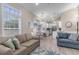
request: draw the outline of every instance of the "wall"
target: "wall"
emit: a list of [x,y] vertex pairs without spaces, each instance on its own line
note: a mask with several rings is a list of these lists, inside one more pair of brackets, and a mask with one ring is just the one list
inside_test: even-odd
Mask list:
[[2,34],[2,19],[1,14],[2,10],[1,7],[1,3],[0,5],[0,37]]
[[[71,9],[70,9],[64,12],[61,17],[62,26],[62,30],[67,32],[70,31],[68,32],[72,31],[70,32],[76,32],[77,28],[77,24],[78,14],[78,9],[77,8],[73,8]],[[68,28],[64,25],[68,22],[71,22],[72,23],[72,27],[70,28]]]

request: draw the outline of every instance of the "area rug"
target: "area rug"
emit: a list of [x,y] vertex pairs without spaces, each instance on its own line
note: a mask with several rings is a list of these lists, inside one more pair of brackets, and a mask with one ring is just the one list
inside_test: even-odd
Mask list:
[[31,55],[65,55],[56,51],[46,50],[48,49],[38,47],[33,51],[32,51]]

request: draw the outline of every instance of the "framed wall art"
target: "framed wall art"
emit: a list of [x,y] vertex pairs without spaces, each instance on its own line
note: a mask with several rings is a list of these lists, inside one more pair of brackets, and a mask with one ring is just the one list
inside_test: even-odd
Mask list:
[[65,23],[66,28],[71,28],[72,26],[72,22],[68,21]]

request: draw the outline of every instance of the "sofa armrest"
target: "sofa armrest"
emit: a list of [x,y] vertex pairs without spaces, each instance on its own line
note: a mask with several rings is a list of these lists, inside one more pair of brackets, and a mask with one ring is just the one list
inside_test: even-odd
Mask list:
[[57,37],[56,38],[58,42],[61,38]]
[[0,45],[0,55],[12,55],[13,51],[9,48],[4,46],[5,45]]

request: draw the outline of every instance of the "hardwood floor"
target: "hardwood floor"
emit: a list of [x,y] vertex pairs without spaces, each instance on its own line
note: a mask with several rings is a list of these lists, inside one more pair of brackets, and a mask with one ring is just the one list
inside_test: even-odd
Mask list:
[[69,55],[78,55],[79,54],[79,50],[70,48],[60,47],[57,46],[57,40],[51,36],[41,39],[40,40],[40,47],[43,48],[48,49],[54,51],[58,51],[56,52],[64,54]]

